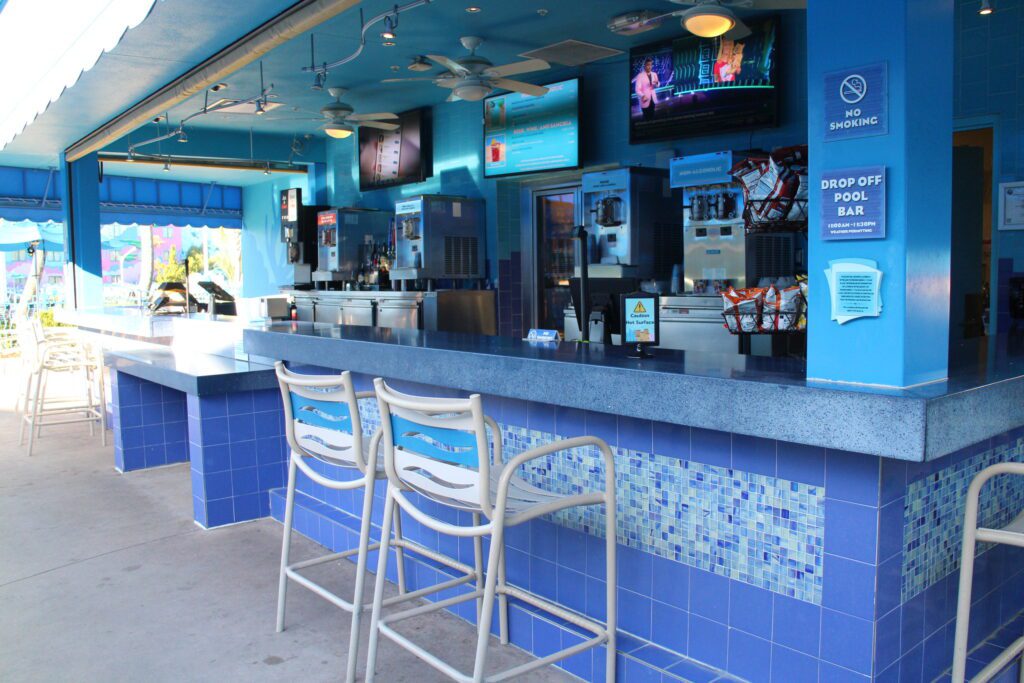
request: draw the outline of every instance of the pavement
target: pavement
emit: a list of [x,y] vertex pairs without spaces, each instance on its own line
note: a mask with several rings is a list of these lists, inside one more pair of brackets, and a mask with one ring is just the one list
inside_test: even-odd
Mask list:
[[[281,525],[268,519],[207,531],[193,523],[188,464],[122,474],[114,471],[112,438],[104,448],[84,424],[46,428],[31,459],[18,444],[13,392],[22,384],[15,365],[6,360],[0,370],[0,432],[9,436],[0,447],[0,680],[6,681],[260,681],[289,680],[332,681],[344,679],[350,616],[294,583],[289,590],[287,630],[275,633],[276,594],[280,555]],[[452,614],[436,613],[403,622],[400,630],[464,670],[471,670],[476,629]],[[428,683],[447,679],[395,644],[381,639],[377,681]],[[348,561],[320,566],[306,573],[344,596],[353,590],[355,569]],[[531,660],[529,654],[492,640],[488,672]],[[537,683],[578,680],[549,666],[517,680]],[[322,554],[325,549],[299,536],[293,543],[295,560]],[[366,627],[360,655],[365,656]]]

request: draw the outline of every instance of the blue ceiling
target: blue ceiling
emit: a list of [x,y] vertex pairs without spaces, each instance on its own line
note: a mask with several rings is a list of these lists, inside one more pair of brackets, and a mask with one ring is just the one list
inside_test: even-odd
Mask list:
[[[383,47],[379,36],[383,23],[368,31],[366,48],[358,59],[331,72],[327,83],[352,90],[342,98],[359,112],[399,111],[443,102],[450,92],[427,83],[381,84],[382,79],[440,74],[440,68],[426,74],[411,72],[405,68],[413,57],[428,53],[456,57],[468,54],[458,41],[461,36],[475,35],[485,39],[478,53],[499,64],[521,60],[520,53],[572,38],[626,51],[631,46],[682,33],[678,20],[668,19],[660,28],[631,38],[613,35],[605,26],[609,17],[642,7],[669,12],[679,7],[665,0],[542,0],[434,0],[431,4],[403,12],[399,17],[397,47]],[[263,117],[214,113],[194,120],[190,125],[222,129],[239,129],[280,133],[315,133],[322,122],[316,112],[331,100],[326,91],[312,91],[313,75],[300,70],[310,63],[310,37],[307,33],[272,51],[263,60],[265,78],[285,105]],[[331,62],[351,54],[359,43],[359,6],[367,19],[394,7],[394,0],[368,0],[314,29],[318,62]],[[259,94],[259,63],[253,63],[225,80],[231,85],[225,95],[238,99]],[[202,107],[201,95],[171,110],[172,123]],[[520,79],[541,83],[561,77],[567,69],[556,69],[525,75]],[[466,13],[469,4],[482,8],[479,13]]]
[[[57,164],[59,152],[173,79],[292,5],[294,0],[199,0],[161,0],[141,24],[128,32],[113,50],[102,55],[97,63],[0,153],[0,163],[14,166],[43,167]],[[57,49],[41,40],[40,49]]]
[[[414,56],[429,53],[458,57],[465,54],[458,37],[475,34],[485,40],[478,53],[499,64],[521,60],[520,53],[571,38],[621,50],[683,33],[677,20],[669,19],[658,29],[633,37],[616,36],[605,28],[609,17],[641,7],[667,11],[679,8],[667,0],[522,0],[434,0],[429,4],[400,14],[396,47],[382,47],[380,37],[381,23],[368,32],[366,49],[358,59],[329,73],[328,84],[351,89],[343,99],[361,112],[396,111],[442,103],[449,93],[428,83],[380,84],[381,79],[439,74],[439,69],[425,74],[408,71],[405,67]],[[5,149],[0,152],[0,164],[40,167],[56,164],[58,152],[291,5],[293,0],[160,0],[147,20],[127,33],[120,43]],[[326,91],[312,91],[313,76],[300,70],[311,61],[309,32],[270,52],[263,60],[265,77],[284,106],[265,116],[213,114],[193,119],[189,127],[262,133],[317,133],[321,121],[316,111],[331,100]],[[395,7],[394,0],[363,0],[358,6],[315,28],[318,62],[334,61],[350,54],[357,47],[360,28],[359,9],[367,19]],[[230,86],[221,96],[244,99],[259,92],[259,63],[253,63],[225,80]],[[202,94],[170,110],[171,124],[202,107]],[[569,76],[571,69],[557,68],[524,76],[520,79],[541,83]],[[249,176],[232,179],[233,184],[249,184]],[[177,153],[198,154],[204,150],[187,150],[176,147]],[[477,14],[464,11],[471,4],[482,8]],[[444,106],[474,106],[464,102]]]

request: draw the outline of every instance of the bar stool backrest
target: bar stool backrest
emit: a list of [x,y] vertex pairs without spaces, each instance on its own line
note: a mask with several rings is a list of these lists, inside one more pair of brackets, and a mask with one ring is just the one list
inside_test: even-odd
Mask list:
[[306,375],[290,371],[280,361],[275,364],[284,406],[286,436],[292,451],[298,455],[313,458],[331,465],[356,468],[365,473],[366,469],[362,446],[362,430],[356,394],[350,372],[344,372],[339,375]]
[[[411,489],[432,500],[449,507],[491,516],[490,487],[491,458],[487,433],[487,421],[483,413],[481,397],[477,394],[465,399],[456,399],[410,396],[392,389],[379,377],[375,384],[381,415],[386,471],[392,484],[403,489]],[[420,509],[425,516],[434,516]]]

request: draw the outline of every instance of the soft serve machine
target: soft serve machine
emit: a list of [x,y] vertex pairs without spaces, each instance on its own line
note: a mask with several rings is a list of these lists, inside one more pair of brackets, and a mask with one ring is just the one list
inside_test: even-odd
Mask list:
[[[611,331],[618,329],[618,295],[638,290],[643,280],[669,280],[673,266],[682,258],[675,207],[666,170],[653,168],[624,167],[614,170],[586,173],[582,175],[583,219],[587,240],[590,310],[588,314],[590,341],[610,341]],[[577,245],[575,276],[571,282],[573,307],[566,310],[565,339],[579,339],[580,286],[582,249]]]
[[392,215],[383,211],[346,207],[320,211],[317,216],[318,269],[313,273],[312,280],[321,288],[330,288],[339,284],[347,286],[379,286],[382,272],[382,264],[389,258]]
[[485,277],[485,251],[486,247],[484,205],[482,200],[455,196],[423,195],[401,201],[396,204],[395,260],[390,275],[393,280],[401,281],[404,289],[407,281],[425,281],[427,289],[432,289],[434,280],[471,280]]

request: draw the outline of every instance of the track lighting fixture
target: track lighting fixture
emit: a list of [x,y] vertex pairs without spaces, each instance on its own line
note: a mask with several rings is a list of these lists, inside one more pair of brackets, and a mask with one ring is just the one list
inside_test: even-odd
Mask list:
[[165,161],[163,168],[162,167],[163,172],[170,172],[171,168],[170,167],[169,161]]
[[981,0],[981,5],[978,11],[979,15],[986,16],[993,14],[994,10],[991,0]]
[[187,134],[183,129],[179,129],[178,133],[177,142],[182,143],[188,143],[188,138]]

